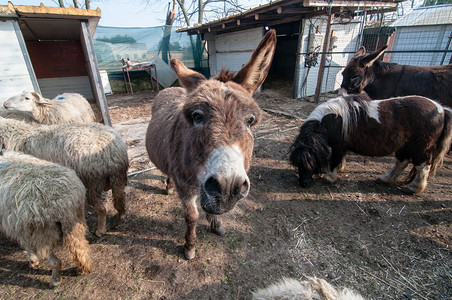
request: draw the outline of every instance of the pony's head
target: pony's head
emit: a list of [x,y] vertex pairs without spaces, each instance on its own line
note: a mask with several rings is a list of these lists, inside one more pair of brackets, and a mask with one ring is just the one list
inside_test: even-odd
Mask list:
[[327,137],[320,132],[320,121],[315,120],[305,122],[301,127],[299,134],[290,149],[289,161],[294,167],[298,168],[299,176],[299,183],[301,187],[307,187],[313,184],[313,175],[321,174],[328,166],[330,151],[328,144]]

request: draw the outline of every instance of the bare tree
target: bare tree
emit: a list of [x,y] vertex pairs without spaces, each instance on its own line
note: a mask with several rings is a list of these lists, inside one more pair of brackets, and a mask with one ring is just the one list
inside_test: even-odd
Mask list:
[[[80,8],[81,6],[77,0],[73,0],[72,2],[74,7],[76,8]],[[85,7],[86,9],[90,9],[90,0],[86,0],[84,1]],[[58,0],[58,4],[59,6],[64,8],[65,6],[65,1],[63,0]],[[67,4],[67,2],[71,3],[68,1],[66,1]]]
[[[238,0],[172,0],[172,6],[175,7],[175,3],[177,3],[178,11],[173,21],[182,26],[190,26],[194,23],[204,23],[205,18],[212,19],[222,17],[245,10],[245,6],[240,5]],[[157,5],[159,0],[144,0],[145,3],[149,5]]]

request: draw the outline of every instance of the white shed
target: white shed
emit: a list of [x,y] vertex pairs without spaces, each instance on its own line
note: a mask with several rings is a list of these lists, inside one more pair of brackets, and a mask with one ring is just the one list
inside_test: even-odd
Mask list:
[[437,5],[417,8],[394,22],[390,26],[395,27],[396,31],[390,38],[388,51],[394,51],[393,53],[385,54],[385,61],[401,64],[407,64],[421,66],[431,66],[447,64],[451,61],[452,49],[451,38],[452,40],[452,3],[445,5]]
[[[210,75],[214,75],[224,68],[237,72],[248,60],[265,33],[268,29],[275,29],[277,34],[277,47],[273,63],[266,82],[281,78],[293,83],[293,97],[297,98],[314,95],[321,84],[321,92],[336,90],[340,84],[340,73],[349,59],[356,51],[360,43],[360,33],[362,29],[362,23],[353,20],[357,10],[372,13],[395,10],[396,2],[402,1],[355,1],[337,0],[333,1],[321,0],[278,0],[235,15],[195,26],[177,30],[191,34],[199,34],[207,43]],[[307,63],[313,50],[318,54],[317,60],[318,64],[311,65]],[[326,57],[324,67],[320,60]],[[324,75],[319,74],[325,70]],[[331,54],[333,49],[336,54]]]
[[59,94],[66,92],[73,92],[82,94],[89,100],[95,101],[101,113],[105,124],[111,125],[101,78],[92,42],[92,38],[100,18],[100,9],[92,10],[69,8],[38,6],[15,6],[10,2],[6,5],[0,5],[0,102],[3,102],[11,96],[18,94],[25,90],[40,92],[44,97],[52,98]]

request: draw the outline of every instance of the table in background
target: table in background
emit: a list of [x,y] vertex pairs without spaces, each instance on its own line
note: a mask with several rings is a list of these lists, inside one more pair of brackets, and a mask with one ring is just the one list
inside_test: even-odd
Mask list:
[[[126,85],[126,90],[128,94],[130,92],[133,96],[133,90],[131,81],[129,71],[136,70],[144,70],[149,69],[149,72],[151,84],[151,88],[154,89],[152,79],[152,69],[154,70],[155,74],[155,78],[157,87],[157,91],[159,91],[159,87],[157,73],[156,65],[155,64],[152,64],[148,65],[136,65],[122,68],[124,80]],[[127,73],[127,78],[126,76]]]

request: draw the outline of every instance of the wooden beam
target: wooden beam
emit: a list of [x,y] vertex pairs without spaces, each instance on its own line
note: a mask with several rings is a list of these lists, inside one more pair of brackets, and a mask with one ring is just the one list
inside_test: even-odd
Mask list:
[[333,14],[331,12],[328,16],[328,18],[325,35],[324,36],[324,40],[321,58],[318,74],[316,90],[315,89],[314,101],[315,103],[319,103],[319,99],[323,78],[324,69],[326,56],[326,53],[328,49],[328,45],[330,36],[330,31],[332,18]]
[[334,6],[357,7],[396,7],[397,3],[393,2],[375,1],[370,1],[342,0],[335,0],[330,2],[332,3],[328,3],[328,0],[303,0],[303,6],[306,7],[327,7]]
[[101,112],[102,118],[105,125],[112,126],[107,103],[100,74],[96,56],[95,53],[90,31],[89,26],[87,21],[80,22],[81,26],[81,42],[84,53],[87,60],[88,72],[91,85],[93,92],[94,98],[96,99],[97,105]]

